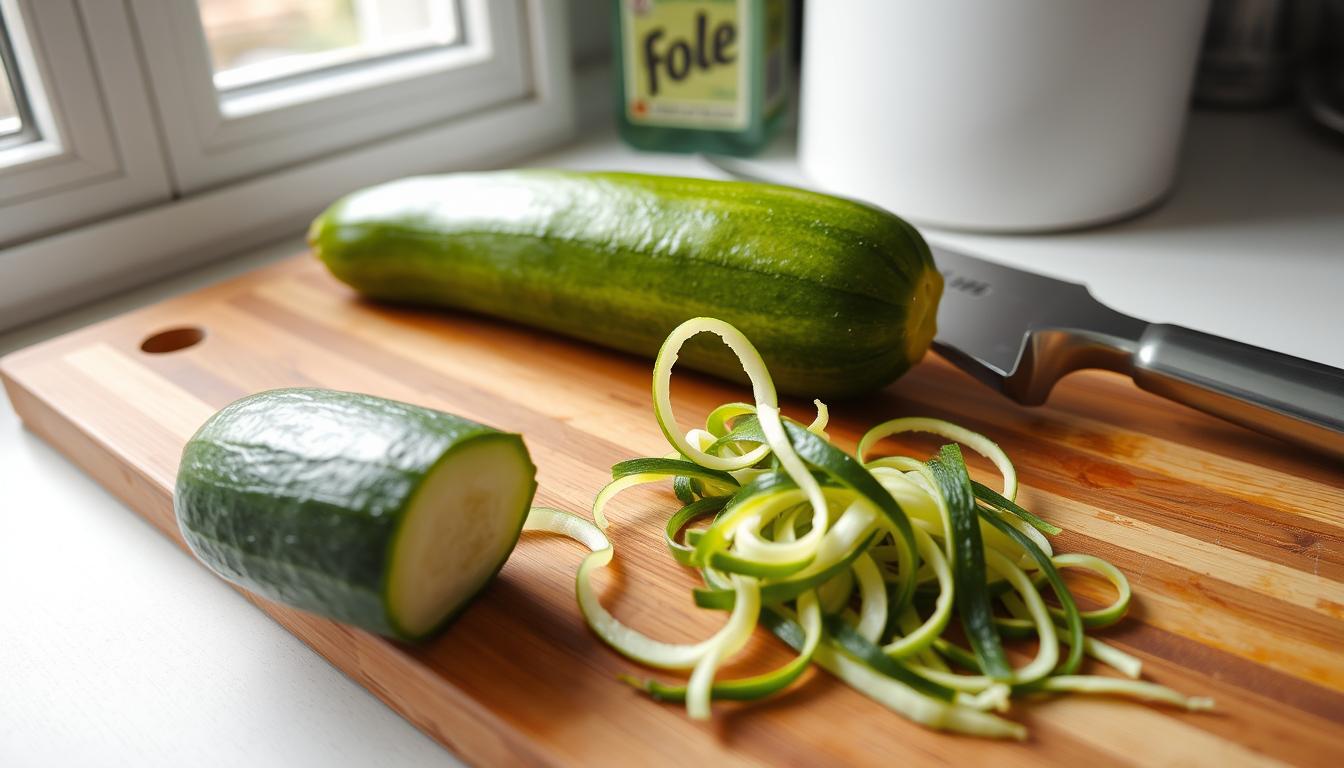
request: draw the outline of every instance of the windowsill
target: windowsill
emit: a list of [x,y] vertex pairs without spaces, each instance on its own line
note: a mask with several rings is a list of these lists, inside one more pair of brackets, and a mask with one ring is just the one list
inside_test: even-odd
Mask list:
[[[185,556],[37,438],[21,429],[7,400],[0,408],[0,479],[6,509],[38,512],[0,516],[0,542],[52,542],[51,546],[11,546],[0,560],[0,577],[24,587],[11,593],[10,613],[42,631],[17,634],[7,648],[8,698],[28,704],[8,711],[10,729],[25,736],[17,762],[106,762],[112,754],[146,763],[171,762],[185,747],[208,764],[230,765],[259,754],[301,763],[392,761],[402,765],[443,764],[444,751]],[[1336,298],[1344,279],[1344,152],[1281,113],[1262,114],[1199,114],[1194,121],[1178,186],[1161,208],[1117,225],[1064,235],[995,237],[928,231],[929,238],[1001,260],[1090,283],[1100,299],[1147,319],[1174,322],[1344,367],[1344,303]],[[297,253],[303,248],[299,232],[272,244],[1,335],[1,353]],[[699,157],[638,154],[619,144],[600,104],[586,110],[584,140],[532,158],[528,164],[690,175],[720,175]],[[752,165],[777,177],[795,173],[786,142]],[[81,722],[79,740],[66,739],[65,721]],[[599,99],[606,85],[579,82]],[[256,706],[261,677],[267,706]]]

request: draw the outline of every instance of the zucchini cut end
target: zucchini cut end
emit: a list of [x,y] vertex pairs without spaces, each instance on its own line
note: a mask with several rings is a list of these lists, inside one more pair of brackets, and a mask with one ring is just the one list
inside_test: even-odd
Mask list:
[[905,336],[906,346],[905,352],[908,365],[912,365],[921,360],[931,344],[937,331],[937,312],[944,285],[943,277],[935,267],[929,266],[918,280],[913,289],[908,310]]
[[464,607],[489,581],[500,568],[516,544],[536,487],[535,469],[521,440],[515,435],[500,434],[480,437],[459,445],[443,457],[420,484],[402,518],[390,546],[390,556],[385,585],[387,620],[400,639],[415,641],[433,635]]

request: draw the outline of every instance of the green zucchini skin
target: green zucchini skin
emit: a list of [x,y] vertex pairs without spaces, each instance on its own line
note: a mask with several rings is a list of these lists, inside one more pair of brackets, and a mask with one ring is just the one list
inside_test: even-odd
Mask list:
[[[737,326],[756,344],[783,393],[841,398],[880,389],[921,359],[932,338],[942,281],[926,244],[913,227],[888,212],[851,200],[775,185],[615,173],[522,170],[409,178],[356,192],[335,203],[311,224],[308,242],[333,275],[366,296],[378,300],[462,309],[526,324],[651,358],[667,334],[683,320],[711,315]],[[721,344],[701,337],[684,347],[680,360],[695,369],[744,381],[737,359]]]
[[319,389],[278,389],[243,397],[212,416],[186,444],[177,476],[173,503],[180,530],[193,553],[220,576],[266,598],[392,637],[414,641],[436,634],[470,598],[428,631],[411,634],[389,612],[388,579],[395,536],[412,499],[429,472],[460,448],[479,440],[513,443],[530,482],[504,557],[488,571],[493,578],[517,540],[535,489],[535,470],[520,436],[498,431],[451,414],[367,395]]

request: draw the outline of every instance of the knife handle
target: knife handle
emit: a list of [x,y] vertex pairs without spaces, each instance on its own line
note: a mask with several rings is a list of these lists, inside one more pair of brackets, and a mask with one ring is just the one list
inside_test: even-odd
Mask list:
[[1139,387],[1242,425],[1344,458],[1344,370],[1172,325],[1151,324],[1142,335],[1132,359],[1132,376]]

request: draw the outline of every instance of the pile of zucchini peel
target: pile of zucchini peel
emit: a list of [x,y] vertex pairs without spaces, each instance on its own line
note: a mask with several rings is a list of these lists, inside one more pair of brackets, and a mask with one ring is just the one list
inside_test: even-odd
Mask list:
[[[1100,557],[1054,553],[1049,538],[1060,530],[1016,504],[1016,472],[1003,450],[983,436],[943,420],[899,417],[867,431],[852,455],[833,444],[826,435],[827,408],[818,400],[816,417],[807,425],[782,417],[771,376],[751,342],[732,325],[712,318],[695,318],[674,329],[657,355],[653,383],[654,414],[670,446],[670,454],[615,464],[612,481],[596,496],[591,521],[562,510],[533,507],[524,528],[572,536],[590,549],[577,571],[578,606],[591,629],[612,649],[648,668],[689,671],[689,678],[674,682],[622,677],[656,699],[683,703],[691,718],[708,718],[715,700],[754,700],[787,690],[813,663],[911,721],[928,727],[991,738],[1024,739],[1025,727],[1002,716],[1014,698],[1036,694],[1089,693],[1121,696],[1193,710],[1209,709],[1213,702],[1140,680],[1141,661],[1087,633],[1122,620],[1132,596],[1125,575]],[[663,532],[670,555],[704,580],[693,596],[700,608],[727,612],[727,620],[712,636],[693,644],[660,642],[619,621],[600,604],[591,575],[612,561],[615,551],[605,533],[611,499],[630,487],[670,480],[681,507],[673,510]],[[716,334],[737,356],[752,385],[754,403],[729,403],[712,410],[703,427],[682,433],[672,411],[669,377],[684,342],[702,333]],[[718,670],[744,647],[759,624],[795,651],[794,659],[772,671],[746,678],[722,679]],[[1115,601],[1097,610],[1080,610],[1059,571],[1068,568],[1088,570],[1113,584]],[[884,438],[911,432],[928,433],[949,441],[930,459],[874,455]],[[1002,475],[1001,491],[971,480],[961,449],[965,447],[987,458]],[[1035,651],[1016,664],[1004,641],[1034,639]],[[1113,674],[1081,674],[1085,656],[1111,669]]]

